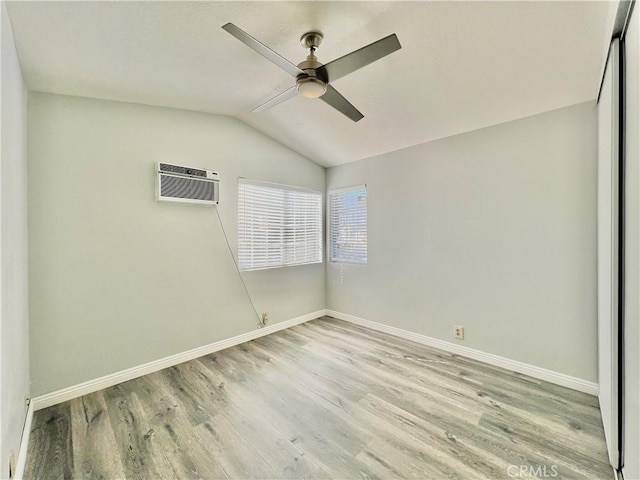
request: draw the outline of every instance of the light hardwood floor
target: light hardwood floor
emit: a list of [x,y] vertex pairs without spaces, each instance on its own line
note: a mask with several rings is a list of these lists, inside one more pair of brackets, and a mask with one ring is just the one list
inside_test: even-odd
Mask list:
[[36,412],[33,420],[25,479],[244,479],[306,478],[359,479],[495,479],[528,478],[611,479],[597,398],[529,377],[326,317]]

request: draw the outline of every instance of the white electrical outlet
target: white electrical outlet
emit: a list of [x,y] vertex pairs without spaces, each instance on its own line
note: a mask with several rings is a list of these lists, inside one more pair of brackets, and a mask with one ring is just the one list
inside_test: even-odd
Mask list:
[[454,326],[454,338],[463,340],[464,338],[464,327],[460,326]]

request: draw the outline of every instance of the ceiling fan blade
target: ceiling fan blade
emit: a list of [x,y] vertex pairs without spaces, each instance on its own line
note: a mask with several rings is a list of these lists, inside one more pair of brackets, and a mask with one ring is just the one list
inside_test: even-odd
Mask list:
[[355,122],[359,121],[365,116],[360,112],[348,101],[334,88],[330,85],[327,86],[327,91],[319,98]]
[[231,23],[226,23],[222,28],[255,51],[293,76],[296,76],[304,72],[295,65],[277,53],[270,49],[250,35]]
[[317,69],[322,70],[327,74],[328,81],[332,82],[367,65],[376,61],[400,49],[401,46],[397,37],[394,33],[386,37],[332,61]]
[[296,85],[283,92],[274,97],[261,105],[252,110],[252,113],[257,113],[265,110],[296,96],[297,92]]

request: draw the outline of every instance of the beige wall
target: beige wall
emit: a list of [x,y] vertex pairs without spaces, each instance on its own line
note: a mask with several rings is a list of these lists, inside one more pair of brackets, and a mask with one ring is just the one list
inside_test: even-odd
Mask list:
[[327,189],[365,183],[368,187],[368,266],[343,266],[342,280],[339,265],[327,265],[327,308],[451,342],[454,324],[465,326],[464,346],[590,381],[596,381],[596,150],[596,104],[590,102],[412,147],[327,170]]
[[[158,161],[207,168],[221,173],[221,201],[218,209],[232,247],[236,250],[237,184],[238,176],[324,190],[325,170],[231,117],[73,97],[32,93],[29,104],[29,184],[31,359],[34,396],[46,393],[253,330],[258,321],[240,281],[213,207],[155,202],[154,165]],[[268,312],[271,324],[325,308],[325,266],[318,264],[242,273],[259,312]]]
[[17,458],[25,415],[25,400],[29,395],[29,337],[27,260],[27,91],[24,84],[5,3],[0,3],[1,30],[1,134],[0,237],[1,253],[0,294],[1,310],[0,333],[0,369],[1,373],[0,394],[0,478],[9,478],[9,457],[12,450]]

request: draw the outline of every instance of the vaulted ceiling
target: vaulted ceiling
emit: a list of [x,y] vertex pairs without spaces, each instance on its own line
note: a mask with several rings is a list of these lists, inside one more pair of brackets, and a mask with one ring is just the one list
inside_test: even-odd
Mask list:
[[[574,1],[490,2],[312,2],[155,2],[137,2],[7,2],[26,85],[31,90],[181,108],[233,116],[324,166],[336,165],[596,98],[617,2]],[[316,54],[323,64],[390,34],[397,33],[402,49],[341,79],[332,84],[365,115],[357,124],[317,99],[294,98],[263,112],[252,114],[250,110],[293,85],[294,79],[220,28],[230,21],[297,65],[307,55],[298,38],[307,31],[320,30],[325,40]]]

